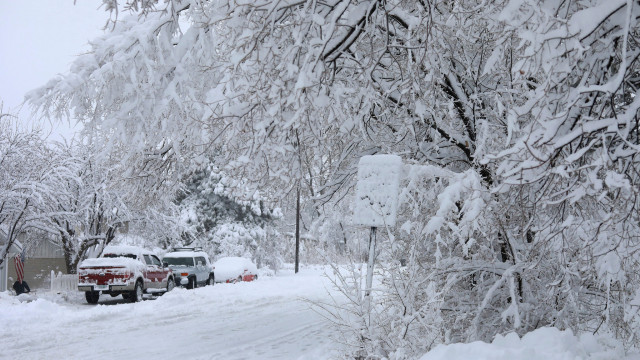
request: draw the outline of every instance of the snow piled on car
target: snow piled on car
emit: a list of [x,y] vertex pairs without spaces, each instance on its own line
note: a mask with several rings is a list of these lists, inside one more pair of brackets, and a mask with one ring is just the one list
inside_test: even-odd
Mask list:
[[200,256],[204,257],[209,255],[201,251],[193,252],[195,251],[177,251],[175,252],[170,252],[165,254],[164,257],[167,258],[176,258],[195,257]]
[[94,258],[83,260],[79,267],[91,267],[120,266],[132,269],[135,269],[142,266],[142,263],[138,260],[129,258],[121,257],[117,257],[113,258]]
[[214,263],[214,272],[216,279],[216,281],[223,282],[227,280],[234,280],[243,274],[245,269],[251,274],[257,274],[257,267],[248,259],[240,257],[225,257],[218,260]]

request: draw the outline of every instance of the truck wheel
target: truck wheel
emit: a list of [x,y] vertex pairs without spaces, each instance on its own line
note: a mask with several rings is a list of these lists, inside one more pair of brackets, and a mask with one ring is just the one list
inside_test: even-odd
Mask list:
[[98,302],[99,296],[100,293],[96,291],[86,291],[85,294],[86,301],[91,304],[95,304]]
[[213,286],[215,283],[215,279],[214,274],[210,274],[208,279],[207,281],[207,285]]
[[196,278],[194,275],[193,277],[189,278],[189,282],[187,286],[187,289],[195,289],[197,287],[197,283]]
[[142,298],[143,292],[142,283],[141,281],[137,281],[135,285],[134,291],[131,293],[130,298],[131,302],[139,302],[143,300]]
[[166,292],[172,291],[174,289],[175,285],[174,279],[173,278],[169,278],[167,281],[167,285]]

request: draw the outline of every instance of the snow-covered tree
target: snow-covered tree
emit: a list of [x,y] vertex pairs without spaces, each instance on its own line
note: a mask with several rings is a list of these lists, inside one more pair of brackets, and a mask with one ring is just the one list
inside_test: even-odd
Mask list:
[[540,264],[530,272],[530,283],[538,293],[545,291],[538,304],[545,310],[528,319],[561,327],[580,328],[594,332],[607,327],[624,339],[635,342],[640,329],[633,303],[638,300],[638,258],[635,249],[640,244],[638,202],[640,160],[638,128],[638,18],[640,11],[637,3],[629,1],[592,1],[573,3],[546,1],[539,4],[530,2],[513,3],[500,13],[501,24],[505,25],[503,38],[514,38],[514,49],[519,55],[511,66],[514,80],[522,84],[519,101],[506,112],[508,131],[516,140],[511,148],[497,155],[501,163],[498,173],[505,179],[500,189],[522,202],[512,219],[511,234],[516,247],[523,249],[524,268]]
[[101,151],[96,151],[95,146],[72,143],[58,146],[56,156],[65,160],[74,171],[74,177],[63,183],[59,183],[57,189],[59,196],[47,204],[49,211],[50,232],[54,243],[58,244],[63,249],[68,273],[75,273],[78,263],[85,258],[90,251],[97,255],[101,253],[105,246],[109,245],[119,231],[124,231],[132,233],[141,232],[149,236],[147,247],[159,244],[161,239],[174,238],[179,234],[177,221],[170,216],[175,209],[172,205],[172,192],[158,198],[154,193],[138,192],[137,179],[127,178],[120,162],[108,157],[103,157]]
[[43,139],[41,132],[35,129],[27,130],[23,129],[14,121],[4,116],[0,116],[0,228],[7,240],[4,247],[0,251],[0,263],[4,262],[8,250],[20,234],[25,234],[43,231],[49,228],[49,217],[55,214],[58,210],[52,210],[47,206],[59,198],[58,186],[62,183],[73,180],[73,166],[58,157]]
[[[513,329],[523,332],[546,325],[598,332],[610,328],[620,337],[636,341],[639,332],[637,310],[638,185],[637,4],[630,1],[511,0],[438,2],[397,0],[263,1],[127,1],[123,5],[146,15],[119,18],[110,33],[92,43],[92,51],[78,58],[68,75],[55,79],[29,96],[33,104],[52,115],[74,114],[91,134],[102,133],[135,169],[174,178],[185,169],[199,167],[215,148],[215,160],[233,180],[228,188],[241,193],[249,186],[260,187],[266,197],[284,196],[303,183],[305,195],[313,198],[317,218],[330,219],[333,203],[350,200],[357,160],[363,154],[392,153],[401,155],[408,165],[397,229],[385,229],[381,248],[381,287],[375,291],[372,314],[361,313],[357,300],[351,313],[370,322],[356,321],[350,324],[356,350],[366,356],[408,358],[439,342],[482,339]],[[119,9],[116,1],[107,1],[109,11]],[[395,264],[406,259],[406,271]]]

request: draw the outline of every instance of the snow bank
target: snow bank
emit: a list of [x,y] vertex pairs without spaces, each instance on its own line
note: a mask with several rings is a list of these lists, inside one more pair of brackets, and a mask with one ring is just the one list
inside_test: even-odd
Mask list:
[[516,333],[511,333],[504,336],[498,335],[491,344],[479,341],[467,344],[461,344],[439,345],[421,358],[420,360],[534,360],[542,359],[547,360],[603,360],[640,359],[640,354],[633,354],[625,356],[622,346],[614,340],[603,337],[597,337],[590,334],[584,334],[579,337],[575,336],[570,330],[562,331],[555,328],[541,328],[525,335],[521,339]]

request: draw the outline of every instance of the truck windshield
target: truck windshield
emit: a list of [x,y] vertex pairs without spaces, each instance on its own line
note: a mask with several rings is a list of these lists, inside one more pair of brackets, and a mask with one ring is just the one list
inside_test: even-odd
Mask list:
[[193,258],[191,257],[166,257],[162,260],[165,262],[170,266],[194,266]]

